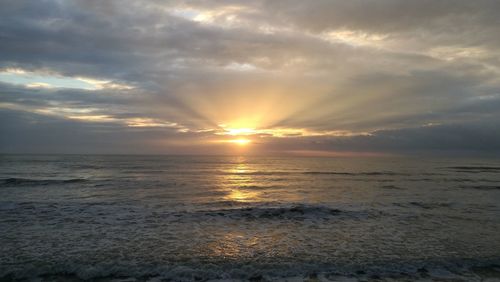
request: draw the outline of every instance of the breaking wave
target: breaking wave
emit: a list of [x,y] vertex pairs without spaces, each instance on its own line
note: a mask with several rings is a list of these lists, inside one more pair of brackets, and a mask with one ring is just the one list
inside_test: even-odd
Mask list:
[[303,219],[307,218],[316,219],[327,219],[341,214],[343,211],[333,208],[323,206],[309,205],[293,205],[286,207],[254,207],[231,209],[223,209],[211,211],[202,211],[203,214],[209,216],[236,218],[259,219]]
[[257,262],[242,261],[238,263],[228,264],[179,263],[172,264],[166,263],[157,263],[148,265],[122,261],[96,264],[76,263],[67,262],[59,265],[40,267],[35,272],[28,272],[12,270],[0,274],[0,280],[5,281],[24,281],[28,280],[41,281],[181,281],[323,281],[497,281],[500,277],[500,267],[498,259],[486,259],[484,260],[461,260],[422,262],[418,261],[387,262],[386,264],[360,265],[340,265],[315,263],[295,265],[277,263],[272,267],[263,267]]
[[57,184],[62,184],[81,183],[86,182],[89,180],[81,178],[63,179],[39,179],[17,178],[6,178],[0,180],[0,187],[3,186],[41,186]]
[[454,170],[458,172],[477,173],[499,173],[500,171],[500,167],[492,166],[452,166],[446,168]]
[[460,187],[468,189],[483,190],[500,190],[500,185],[465,185]]

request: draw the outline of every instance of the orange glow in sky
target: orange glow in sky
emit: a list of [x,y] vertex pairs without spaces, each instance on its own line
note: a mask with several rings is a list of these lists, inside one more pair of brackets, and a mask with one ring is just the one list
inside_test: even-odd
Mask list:
[[229,140],[229,142],[242,146],[245,146],[251,143],[251,140],[243,138],[239,138],[237,139]]

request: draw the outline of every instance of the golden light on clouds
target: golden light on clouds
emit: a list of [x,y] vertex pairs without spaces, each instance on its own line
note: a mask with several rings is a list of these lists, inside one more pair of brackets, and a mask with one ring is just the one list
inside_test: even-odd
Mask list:
[[257,133],[255,129],[249,128],[224,128],[224,134],[231,135],[252,135]]
[[[9,144],[20,144],[18,138],[33,140],[56,133],[75,141],[71,148],[78,150],[79,140],[67,128],[79,129],[83,139],[97,139],[95,151],[189,154],[245,154],[290,153],[313,155],[331,152],[417,150],[428,145],[430,149],[452,135],[459,148],[486,148],[464,133],[464,127],[482,131],[495,149],[499,143],[488,135],[497,128],[500,79],[498,28],[491,20],[497,18],[491,1],[474,5],[462,0],[450,10],[448,6],[429,2],[416,4],[411,1],[402,3],[372,1],[361,4],[355,1],[315,1],[293,5],[287,2],[263,1],[149,1],[147,5],[132,1],[124,6],[96,1],[75,5],[71,2],[49,0],[50,5],[40,4],[37,9],[51,12],[37,14],[37,24],[33,24],[31,9],[6,9],[5,16],[13,19],[2,30],[6,37],[2,64],[0,68],[0,103],[2,134],[11,140]],[[26,144],[26,150],[44,150],[42,144]],[[105,25],[86,25],[101,20],[105,14],[110,18]],[[47,138],[46,148],[55,148],[54,143],[66,141]],[[82,23],[77,15],[82,10],[89,19]],[[27,139],[19,130],[39,136]],[[451,133],[444,136],[440,128],[450,127]],[[128,14],[128,7],[130,3],[135,15]],[[100,134],[104,134],[110,138],[101,142]],[[111,39],[101,34],[114,34]]]

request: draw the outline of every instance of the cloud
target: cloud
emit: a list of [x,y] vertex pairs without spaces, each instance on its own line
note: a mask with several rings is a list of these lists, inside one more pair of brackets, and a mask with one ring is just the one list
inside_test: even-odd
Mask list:
[[[436,143],[427,140],[451,140],[439,143],[460,150],[481,150],[496,147],[477,145],[477,139],[464,133],[473,132],[496,139],[486,134],[499,123],[500,75],[499,3],[493,0],[465,1],[449,0],[412,2],[395,0],[367,1],[147,1],[44,1],[0,1],[0,108],[9,113],[0,125],[16,136],[26,135],[39,140],[60,134],[68,145],[67,150],[82,146],[91,151],[113,150],[113,143],[125,150],[164,151],[161,145],[144,148],[144,144],[191,145],[184,152],[203,152],[215,150],[210,141],[226,128],[240,129],[249,128],[263,136],[258,146],[263,151],[291,148],[295,150],[357,150],[404,151],[436,149]],[[2,143],[1,151],[30,151],[43,151],[52,141],[43,146],[27,142],[16,145],[14,137]],[[86,144],[61,132],[75,127],[87,139]],[[27,118],[50,123],[45,132],[28,126]],[[329,137],[338,140],[325,147],[310,145],[309,140],[323,144]],[[421,142],[411,142],[404,136],[411,136]]]

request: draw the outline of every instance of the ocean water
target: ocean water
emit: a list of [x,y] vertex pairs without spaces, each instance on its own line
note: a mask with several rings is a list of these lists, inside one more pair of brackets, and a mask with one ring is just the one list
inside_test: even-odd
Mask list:
[[75,281],[81,280],[148,281],[272,281],[277,280],[300,281],[500,281],[500,161],[492,159],[366,158],[316,158],[156,156],[2,155],[0,159],[0,280]]

